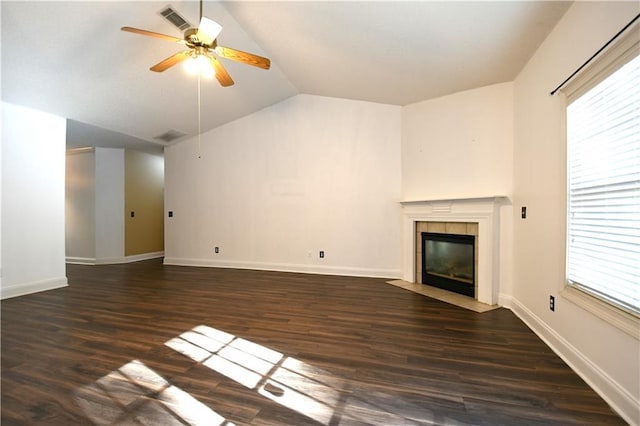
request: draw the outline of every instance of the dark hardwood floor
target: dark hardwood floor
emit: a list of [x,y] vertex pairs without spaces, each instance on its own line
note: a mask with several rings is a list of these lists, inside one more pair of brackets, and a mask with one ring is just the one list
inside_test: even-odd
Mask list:
[[67,265],[69,287],[2,301],[1,358],[1,420],[3,426],[29,424],[63,425],[120,424],[149,425],[197,424],[212,425],[373,425],[522,425],[533,424],[584,425],[624,424],[623,420],[523,324],[509,310],[501,309],[479,314],[397,288],[377,279],[204,268],[172,267],[155,260],[125,265],[95,266]]

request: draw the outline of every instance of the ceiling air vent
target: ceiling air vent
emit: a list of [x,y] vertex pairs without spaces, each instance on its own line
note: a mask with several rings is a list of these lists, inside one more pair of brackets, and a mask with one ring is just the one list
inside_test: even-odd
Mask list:
[[178,28],[183,31],[193,26],[189,22],[174,10],[171,6],[168,6],[160,12],[161,15]]
[[187,134],[176,130],[170,130],[168,131],[155,137],[154,138],[154,139],[162,141],[166,143],[168,143],[185,136]]

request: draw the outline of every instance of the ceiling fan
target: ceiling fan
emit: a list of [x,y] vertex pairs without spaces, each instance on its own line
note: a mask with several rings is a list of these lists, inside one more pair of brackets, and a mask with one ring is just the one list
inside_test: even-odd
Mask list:
[[[179,52],[152,66],[150,71],[161,72],[187,59],[202,63],[215,71],[215,77],[223,87],[232,86],[234,82],[220,61],[215,57],[214,53],[221,57],[265,69],[270,69],[270,59],[224,46],[217,45],[217,38],[223,27],[214,21],[202,15],[202,0],[200,0],[200,22],[197,28],[187,28],[182,39],[168,35],[126,26],[120,30],[153,37],[185,45],[188,49]],[[179,17],[182,21],[180,27],[184,28],[184,24],[188,24],[183,18]],[[179,25],[163,13],[165,17],[177,26]]]

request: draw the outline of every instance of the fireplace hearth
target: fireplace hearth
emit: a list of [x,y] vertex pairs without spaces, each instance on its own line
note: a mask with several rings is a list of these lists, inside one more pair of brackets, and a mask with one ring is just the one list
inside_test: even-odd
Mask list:
[[475,235],[463,235],[423,232],[421,233],[422,249],[422,283],[458,293],[466,296],[475,297]]

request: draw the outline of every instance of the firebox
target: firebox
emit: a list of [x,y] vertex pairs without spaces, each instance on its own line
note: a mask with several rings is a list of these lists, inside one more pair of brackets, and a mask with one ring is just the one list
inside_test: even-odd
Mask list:
[[471,235],[443,234],[439,233],[422,232],[422,283],[475,298],[475,236]]

